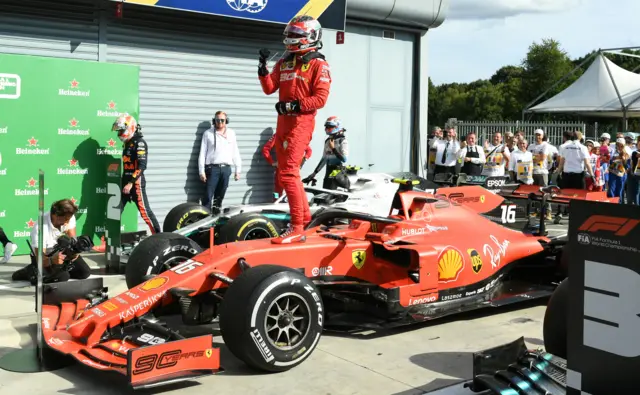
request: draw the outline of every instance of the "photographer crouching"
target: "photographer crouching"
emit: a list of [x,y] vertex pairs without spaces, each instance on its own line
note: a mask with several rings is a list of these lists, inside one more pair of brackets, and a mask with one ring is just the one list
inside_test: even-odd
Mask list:
[[[68,281],[70,279],[87,279],[90,275],[90,268],[78,252],[89,251],[92,245],[91,240],[87,237],[76,238],[76,224],[75,215],[79,208],[69,199],[63,199],[53,203],[49,212],[44,214],[43,229],[42,228],[44,254],[43,259],[43,282],[47,283]],[[31,263],[25,267],[13,273],[12,281],[28,281],[35,285],[37,281],[38,239],[38,223],[32,229],[30,236],[33,253],[31,257]]]

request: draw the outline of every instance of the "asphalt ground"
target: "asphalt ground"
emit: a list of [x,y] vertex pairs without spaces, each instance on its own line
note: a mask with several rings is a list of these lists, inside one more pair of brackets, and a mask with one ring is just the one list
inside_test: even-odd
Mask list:
[[[11,284],[11,273],[28,263],[29,256],[19,256],[0,267],[0,394],[14,395],[23,394],[170,394],[188,391],[189,395],[289,394],[348,395],[362,394],[407,395],[430,393],[434,395],[466,395],[472,393],[454,385],[472,378],[472,353],[524,338],[530,348],[542,347],[542,324],[545,308],[544,301],[535,302],[497,309],[487,309],[391,331],[362,333],[351,335],[325,333],[313,354],[299,366],[287,372],[274,374],[256,373],[248,368],[225,348],[220,336],[213,337],[221,348],[224,373],[195,380],[151,389],[134,391],[129,388],[124,376],[102,372],[77,364],[56,370],[32,373],[21,373],[9,370],[23,369],[26,365],[17,361],[19,357],[30,356],[36,340],[36,321],[34,288],[25,283]],[[111,296],[126,290],[124,275],[104,275],[103,267],[104,257],[100,254],[88,254],[85,259],[91,265],[94,276],[102,276]]]

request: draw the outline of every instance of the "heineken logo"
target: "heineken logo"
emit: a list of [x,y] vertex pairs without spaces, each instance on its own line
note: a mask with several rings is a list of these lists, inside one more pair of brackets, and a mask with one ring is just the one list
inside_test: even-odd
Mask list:
[[107,192],[107,188],[105,187],[97,187],[96,190],[96,194],[106,194]]
[[[14,189],[14,196],[35,196],[39,195],[38,182],[34,177],[29,178],[31,179],[26,180],[25,187],[22,189]],[[48,195],[49,189],[44,189],[44,195]]]
[[27,228],[31,229],[32,228],[34,227],[36,223],[34,222],[32,218],[30,218],[29,221],[26,222],[27,226]]
[[79,89],[80,82],[78,82],[75,78],[69,82],[69,88],[62,88],[58,89],[58,96],[67,96],[86,97],[90,97],[90,90],[83,90]]
[[69,164],[67,168],[57,168],[57,174],[60,175],[85,175],[89,172],[88,168],[86,169],[81,168],[80,169],[78,160],[74,158],[67,160]]
[[115,149],[116,145],[117,142],[112,138],[110,138],[106,143],[107,147],[105,148],[101,148],[97,149],[97,155],[106,155],[117,156],[121,154],[120,150],[116,148]]
[[0,99],[18,99],[21,94],[21,79],[19,75],[15,74],[6,74],[0,73]]
[[21,238],[30,237],[30,229],[35,228],[33,227],[37,224],[36,223],[33,219],[34,218],[30,218],[29,221],[25,221],[24,224],[26,224],[25,228],[23,228],[28,230],[16,231],[14,231],[13,236],[15,238]]
[[7,134],[8,132],[8,127],[4,126],[6,127],[0,127],[0,134]]
[[98,110],[97,112],[97,116],[102,117],[118,117],[122,114],[117,110],[117,103],[112,100],[108,102],[105,110]]
[[0,211],[0,218],[5,218],[6,216],[6,209],[2,211]]
[[38,148],[38,139],[36,139],[32,136],[31,138],[27,140],[27,144],[25,145],[29,148],[16,148],[16,155],[50,155],[50,148],[44,149]]
[[[68,122],[70,128],[62,128],[58,128],[58,134],[61,135],[85,135],[85,136],[90,134],[90,130],[88,129],[83,129],[78,127],[79,125],[79,121],[74,118],[73,118]],[[75,128],[73,129],[69,129],[71,128]]]

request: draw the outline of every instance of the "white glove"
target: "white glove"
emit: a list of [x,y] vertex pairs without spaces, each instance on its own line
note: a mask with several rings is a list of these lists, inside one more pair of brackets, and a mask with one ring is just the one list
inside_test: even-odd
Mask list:
[[277,167],[277,162],[273,162],[272,165],[272,167]]

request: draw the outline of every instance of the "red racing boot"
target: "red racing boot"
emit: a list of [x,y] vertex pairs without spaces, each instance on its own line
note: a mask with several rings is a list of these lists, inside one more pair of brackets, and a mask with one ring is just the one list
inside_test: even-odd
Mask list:
[[277,244],[285,244],[298,242],[302,242],[306,241],[306,237],[304,234],[304,227],[299,225],[297,226],[292,226],[280,236],[276,238],[271,239],[272,243]]

